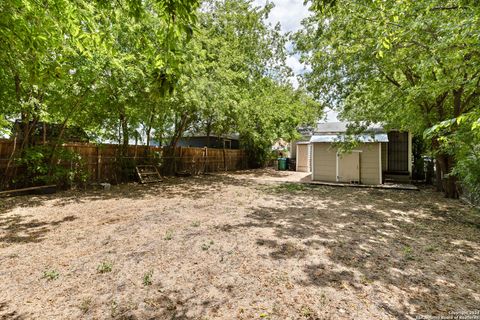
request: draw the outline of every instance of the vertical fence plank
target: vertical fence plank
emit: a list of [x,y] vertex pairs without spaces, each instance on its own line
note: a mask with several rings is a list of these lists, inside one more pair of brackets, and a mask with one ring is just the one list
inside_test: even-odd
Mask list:
[[101,180],[101,158],[100,149],[98,145],[97,144],[96,151],[96,159],[97,171],[96,178],[97,182]]

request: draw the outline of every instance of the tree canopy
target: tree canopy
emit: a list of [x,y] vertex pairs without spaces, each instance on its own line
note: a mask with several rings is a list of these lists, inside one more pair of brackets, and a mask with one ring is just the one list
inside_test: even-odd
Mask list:
[[[244,147],[252,148],[253,162],[259,164],[265,161],[272,144],[278,138],[289,139],[296,136],[296,126],[313,122],[322,109],[306,92],[294,88],[284,79],[292,73],[286,65],[286,36],[280,33],[280,26],[270,26],[265,20],[273,5],[258,8],[249,0],[145,0],[94,1],[50,0],[11,0],[0,3],[0,133],[10,132],[13,139],[21,140],[19,155],[32,144],[32,137],[37,123],[44,122],[82,126],[96,141],[111,141],[127,146],[134,137],[148,144],[154,139],[172,147],[185,132],[201,131],[209,134],[239,133]],[[52,143],[54,148],[62,139],[63,129]]]
[[[303,60],[312,66],[312,72],[305,75],[304,80],[310,92],[326,104],[338,110],[342,118],[354,121],[380,122],[391,128],[410,131],[421,136],[426,133],[425,140],[438,163],[439,181],[447,179],[443,187],[450,198],[458,196],[455,180],[455,174],[472,182],[472,174],[479,176],[480,169],[473,159],[478,159],[478,135],[480,83],[480,11],[475,1],[459,0],[409,1],[381,1],[315,0],[310,2],[313,16],[304,21],[304,29],[295,35],[297,49],[303,53]],[[465,172],[465,165],[470,168]]]

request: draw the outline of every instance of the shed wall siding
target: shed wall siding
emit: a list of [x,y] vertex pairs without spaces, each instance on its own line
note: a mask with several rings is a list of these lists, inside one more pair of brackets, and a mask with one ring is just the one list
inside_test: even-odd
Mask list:
[[[381,157],[381,143],[364,143],[359,145],[354,149],[360,151],[360,179],[362,184],[381,184],[381,168],[382,164]],[[336,154],[337,150],[336,148],[332,148],[330,143],[315,143],[313,162],[313,180],[336,182]]]
[[355,148],[362,151],[360,157],[360,166],[361,184],[381,184],[381,160],[379,155],[381,151],[381,143],[370,143],[368,144],[361,144]]
[[298,144],[296,150],[297,151],[296,155],[297,171],[304,172],[308,172],[310,171],[309,164],[309,145],[307,144]]
[[314,165],[313,173],[313,180],[326,181],[336,182],[336,149],[332,148],[330,143],[315,143],[313,150],[313,167]]

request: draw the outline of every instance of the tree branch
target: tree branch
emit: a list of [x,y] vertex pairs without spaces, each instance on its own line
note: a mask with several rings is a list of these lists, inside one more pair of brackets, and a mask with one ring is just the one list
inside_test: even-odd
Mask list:
[[440,7],[434,7],[429,10],[433,11],[437,11],[448,10],[465,9],[465,7],[457,6],[442,6]]
[[400,83],[392,76],[390,76],[379,67],[377,63],[376,65],[377,67],[379,72],[391,83],[397,87],[401,89],[402,87]]

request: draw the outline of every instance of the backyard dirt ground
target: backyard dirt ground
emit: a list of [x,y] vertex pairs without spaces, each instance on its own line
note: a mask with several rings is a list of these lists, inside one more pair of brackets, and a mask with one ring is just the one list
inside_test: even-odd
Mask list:
[[428,189],[410,191],[318,186],[274,182],[264,178],[281,173],[266,171],[249,172],[169,179],[162,183],[148,186],[133,184],[114,186],[108,191],[69,191],[40,196],[25,196],[0,199],[0,319],[333,319],[404,319],[466,311],[474,312],[480,305],[480,214],[461,202],[447,199]]

